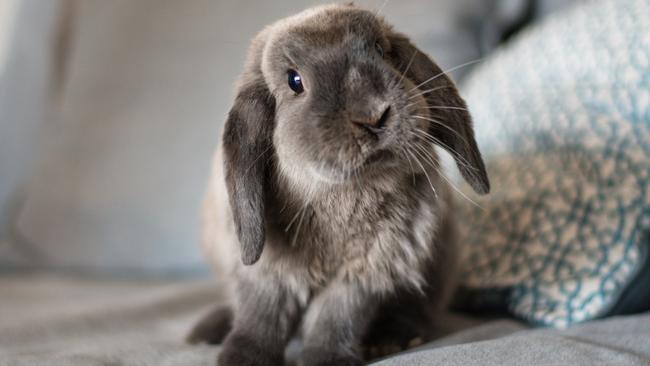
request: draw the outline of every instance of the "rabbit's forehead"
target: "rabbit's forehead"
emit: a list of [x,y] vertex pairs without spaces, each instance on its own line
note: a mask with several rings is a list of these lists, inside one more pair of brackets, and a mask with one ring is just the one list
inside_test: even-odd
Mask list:
[[347,70],[354,64],[367,61],[376,41],[384,39],[384,27],[388,27],[374,13],[349,6],[328,6],[309,10],[304,14],[299,14],[281,21],[271,26],[260,34],[264,42],[261,60],[261,68],[266,81],[273,88],[286,83],[286,69],[295,68],[303,77],[307,77],[306,83],[320,78],[322,73],[327,74],[329,79],[326,83],[331,84],[344,77]]
[[294,53],[312,54],[320,50],[344,45],[365,44],[373,42],[378,38],[382,37],[382,25],[379,19],[372,13],[368,11],[354,8],[327,7],[319,11],[314,11],[292,18],[288,21],[279,23],[275,31],[275,37],[272,37],[271,47],[278,48]]

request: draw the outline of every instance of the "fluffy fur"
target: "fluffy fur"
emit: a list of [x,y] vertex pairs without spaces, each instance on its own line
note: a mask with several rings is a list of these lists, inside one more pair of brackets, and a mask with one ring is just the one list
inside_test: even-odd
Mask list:
[[[349,5],[331,5],[311,9],[268,26],[253,41],[234,103],[225,125],[204,210],[204,249],[222,278],[232,285],[231,305],[215,311],[196,327],[189,340],[216,343],[226,334],[218,365],[282,365],[286,343],[299,329],[305,343],[301,361],[305,365],[360,365],[375,345],[392,343],[404,348],[413,338],[425,337],[436,312],[444,306],[453,285],[456,246],[450,189],[440,172],[434,144],[452,153],[463,176],[478,193],[488,193],[490,183],[474,139],[471,119],[452,81],[424,54],[372,12]],[[291,68],[301,74],[305,91],[297,95],[287,84],[287,73]]]

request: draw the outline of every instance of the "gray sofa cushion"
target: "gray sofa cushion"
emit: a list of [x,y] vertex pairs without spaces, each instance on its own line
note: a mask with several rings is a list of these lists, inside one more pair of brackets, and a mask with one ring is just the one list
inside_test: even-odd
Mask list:
[[[152,365],[214,366],[219,347],[186,345],[182,340],[192,324],[210,307],[224,299],[216,284],[199,281],[119,281],[54,275],[49,274],[0,277],[0,365],[25,366],[47,365],[52,366]],[[562,331],[552,330],[528,330],[524,324],[508,320],[483,321],[476,327],[477,320],[457,316],[446,318],[445,323],[459,324],[459,332],[420,347],[375,363],[382,366],[416,365],[500,365],[646,365],[650,363],[650,313],[594,322]]]

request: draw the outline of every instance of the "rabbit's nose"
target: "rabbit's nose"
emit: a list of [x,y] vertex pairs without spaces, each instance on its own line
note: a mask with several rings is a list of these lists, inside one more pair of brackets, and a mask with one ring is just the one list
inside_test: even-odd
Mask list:
[[385,130],[386,123],[390,114],[390,106],[386,106],[383,110],[379,109],[379,113],[372,111],[368,110],[364,111],[358,111],[350,115],[350,121],[355,125],[362,128],[371,133],[377,135],[381,133]]

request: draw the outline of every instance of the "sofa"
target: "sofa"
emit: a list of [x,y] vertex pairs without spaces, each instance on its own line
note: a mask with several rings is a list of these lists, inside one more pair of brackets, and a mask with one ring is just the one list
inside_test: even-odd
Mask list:
[[[199,211],[212,157],[249,39],[266,23],[319,2],[287,0],[272,2],[239,1],[95,0],[6,0],[0,4],[0,365],[213,365],[220,347],[187,344],[184,339],[192,325],[210,308],[223,300],[223,280],[213,275],[199,252]],[[486,198],[471,197],[482,208],[478,210],[465,200],[468,190],[459,183],[459,212],[472,220],[463,233],[469,247],[455,304],[435,325],[439,337],[419,346],[372,362],[377,365],[649,365],[650,356],[650,261],[645,248],[650,245],[650,214],[647,148],[650,144],[650,38],[650,5],[646,0],[562,1],[359,1],[361,5],[378,10],[446,68],[477,59],[481,61],[453,73],[475,119],[478,140],[495,183],[495,194]],[[555,185],[588,187],[601,181],[519,177],[515,172],[561,172],[575,166],[556,164],[580,156],[590,162],[594,151],[612,152],[609,145],[587,139],[578,122],[595,120],[635,137],[615,140],[637,164],[627,172],[637,188],[630,190],[626,181],[603,180],[608,187],[597,199],[616,197],[619,211],[605,212],[612,223],[628,219],[611,245],[595,239],[595,249],[608,252],[598,271],[588,266],[599,261],[571,262],[571,249],[588,241],[580,231],[565,241],[555,240],[549,252],[536,241],[538,219],[511,227],[508,223],[524,216],[522,208],[549,202]],[[542,271],[512,271],[515,259],[550,263],[558,252],[568,254]],[[571,226],[577,215],[550,210],[553,225]],[[295,339],[286,351],[291,364],[301,346]],[[580,267],[568,278],[559,274],[567,263]],[[575,193],[585,207],[592,207],[591,195]],[[498,255],[532,250],[541,257]],[[608,165],[594,165],[598,171],[624,166],[618,160]],[[606,31],[612,44],[590,37]],[[535,179],[537,196],[529,199],[530,179]]]

